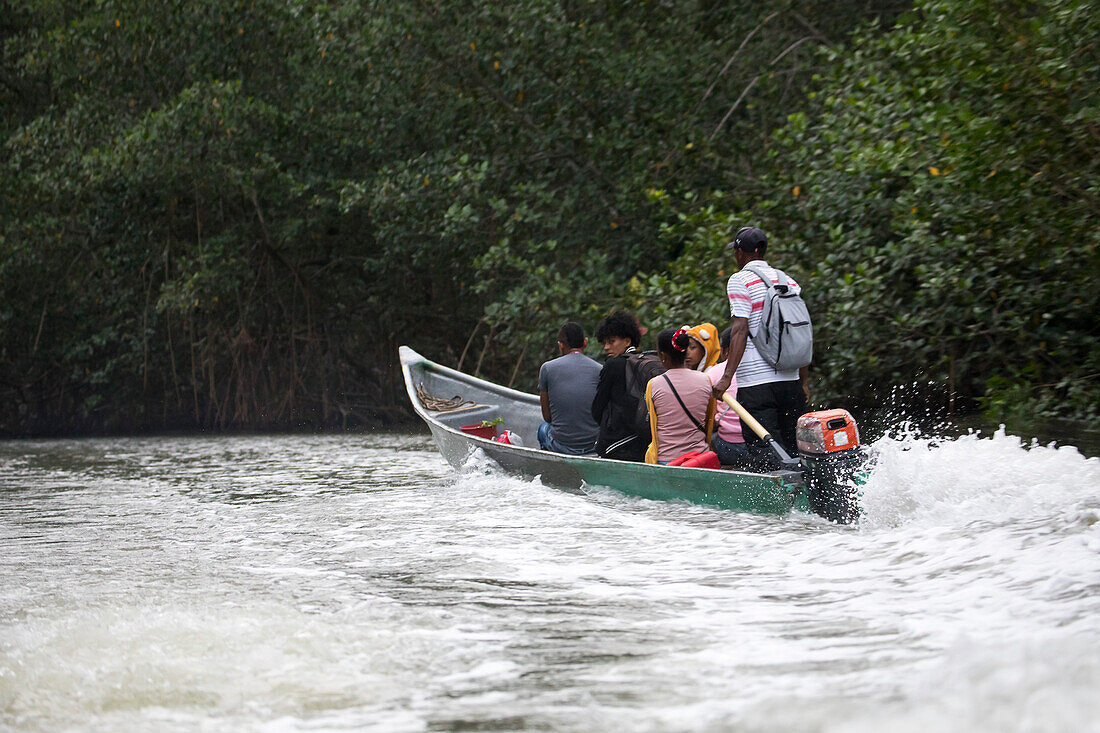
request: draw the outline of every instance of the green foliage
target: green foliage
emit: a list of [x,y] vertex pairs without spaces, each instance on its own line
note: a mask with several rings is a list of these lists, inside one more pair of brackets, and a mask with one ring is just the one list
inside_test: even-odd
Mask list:
[[867,29],[857,37],[850,52],[821,51],[822,71],[804,109],[790,116],[769,159],[770,178],[775,195],[754,204],[755,212],[778,244],[776,259],[806,277],[819,346],[815,369],[826,396],[870,398],[890,385],[918,382],[967,404],[979,400],[994,416],[1024,411],[1047,415],[1095,416],[1100,399],[1095,388],[1100,370],[1100,336],[1094,326],[1100,295],[1092,285],[1100,274],[1097,227],[1100,147],[1095,101],[1100,23],[1090,3],[1071,0],[967,3],[945,0],[920,4],[914,15],[885,35]]
[[[51,107],[11,133],[4,147],[3,252],[0,284],[6,305],[2,378],[14,413],[0,415],[7,429],[134,427],[164,425],[255,426],[335,419],[329,392],[356,375],[354,368],[334,368],[333,352],[352,348],[358,336],[339,316],[356,310],[361,245],[344,231],[329,181],[309,167],[317,152],[297,151],[306,110],[297,108],[308,74],[294,64],[292,50],[312,43],[316,33],[280,5],[193,3],[149,7],[143,3],[105,2],[66,7],[44,32],[32,28],[14,38],[15,74],[46,66]],[[320,273],[333,274],[342,303],[320,295]]]
[[579,319],[589,330],[613,307],[633,308],[652,331],[671,324],[726,321],[724,241],[746,220],[766,225],[789,272],[811,283],[822,348],[818,371],[830,395],[861,395],[873,385],[927,379],[993,408],[1023,401],[1050,412],[1081,415],[1095,401],[1097,296],[1087,286],[1096,273],[1096,20],[1085,2],[926,3],[892,27],[909,3],[879,3],[872,11],[831,0],[806,7],[779,0],[753,4],[540,1],[506,4],[417,0],[315,4],[292,0],[198,0],[153,4],[127,0],[17,0],[0,12],[0,432],[175,427],[266,427],[374,422],[404,414],[395,347],[406,342],[436,358],[529,389],[562,321]]

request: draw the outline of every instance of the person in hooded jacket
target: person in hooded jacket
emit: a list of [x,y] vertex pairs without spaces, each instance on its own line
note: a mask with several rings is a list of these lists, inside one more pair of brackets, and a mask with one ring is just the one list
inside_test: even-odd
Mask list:
[[686,332],[690,340],[685,355],[685,365],[688,369],[698,371],[706,371],[719,361],[721,349],[719,333],[712,323],[704,323],[691,328],[684,326],[682,330]]

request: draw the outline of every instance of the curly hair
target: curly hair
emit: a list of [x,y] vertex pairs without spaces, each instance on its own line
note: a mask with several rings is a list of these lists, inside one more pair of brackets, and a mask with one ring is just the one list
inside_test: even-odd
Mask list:
[[596,330],[595,337],[597,342],[602,343],[608,339],[614,337],[629,339],[632,346],[638,347],[641,339],[641,332],[636,318],[630,313],[623,311],[615,311],[601,321]]

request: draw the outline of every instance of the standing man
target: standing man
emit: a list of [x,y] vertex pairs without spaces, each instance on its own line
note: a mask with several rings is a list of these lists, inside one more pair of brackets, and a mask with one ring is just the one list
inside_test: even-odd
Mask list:
[[538,386],[544,422],[538,428],[538,440],[542,449],[560,453],[577,455],[593,452],[600,427],[593,418],[590,408],[596,392],[601,366],[582,352],[588,341],[581,326],[574,322],[566,322],[559,331],[557,341],[561,356],[543,364],[540,369]]
[[[714,393],[719,400],[736,376],[737,400],[792,455],[796,455],[795,431],[798,418],[804,412],[808,398],[807,367],[779,371],[761,356],[752,340],[761,327],[761,314],[768,289],[759,275],[747,268],[758,271],[774,284],[779,282],[777,271],[764,258],[767,248],[767,237],[761,229],[749,226],[739,230],[726,249],[732,249],[739,268],[728,280],[727,292],[732,320],[729,353],[723,375],[714,385]],[[746,424],[742,423],[742,431],[753,462],[762,467],[778,468],[778,463],[764,444]],[[801,288],[794,280],[786,277],[792,293],[801,293]]]

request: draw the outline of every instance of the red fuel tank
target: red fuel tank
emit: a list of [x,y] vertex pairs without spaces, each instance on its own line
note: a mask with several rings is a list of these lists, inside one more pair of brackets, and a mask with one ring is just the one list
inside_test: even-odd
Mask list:
[[798,449],[801,453],[814,454],[833,453],[859,447],[859,435],[857,426],[850,413],[842,408],[806,413],[797,420],[796,439]]

